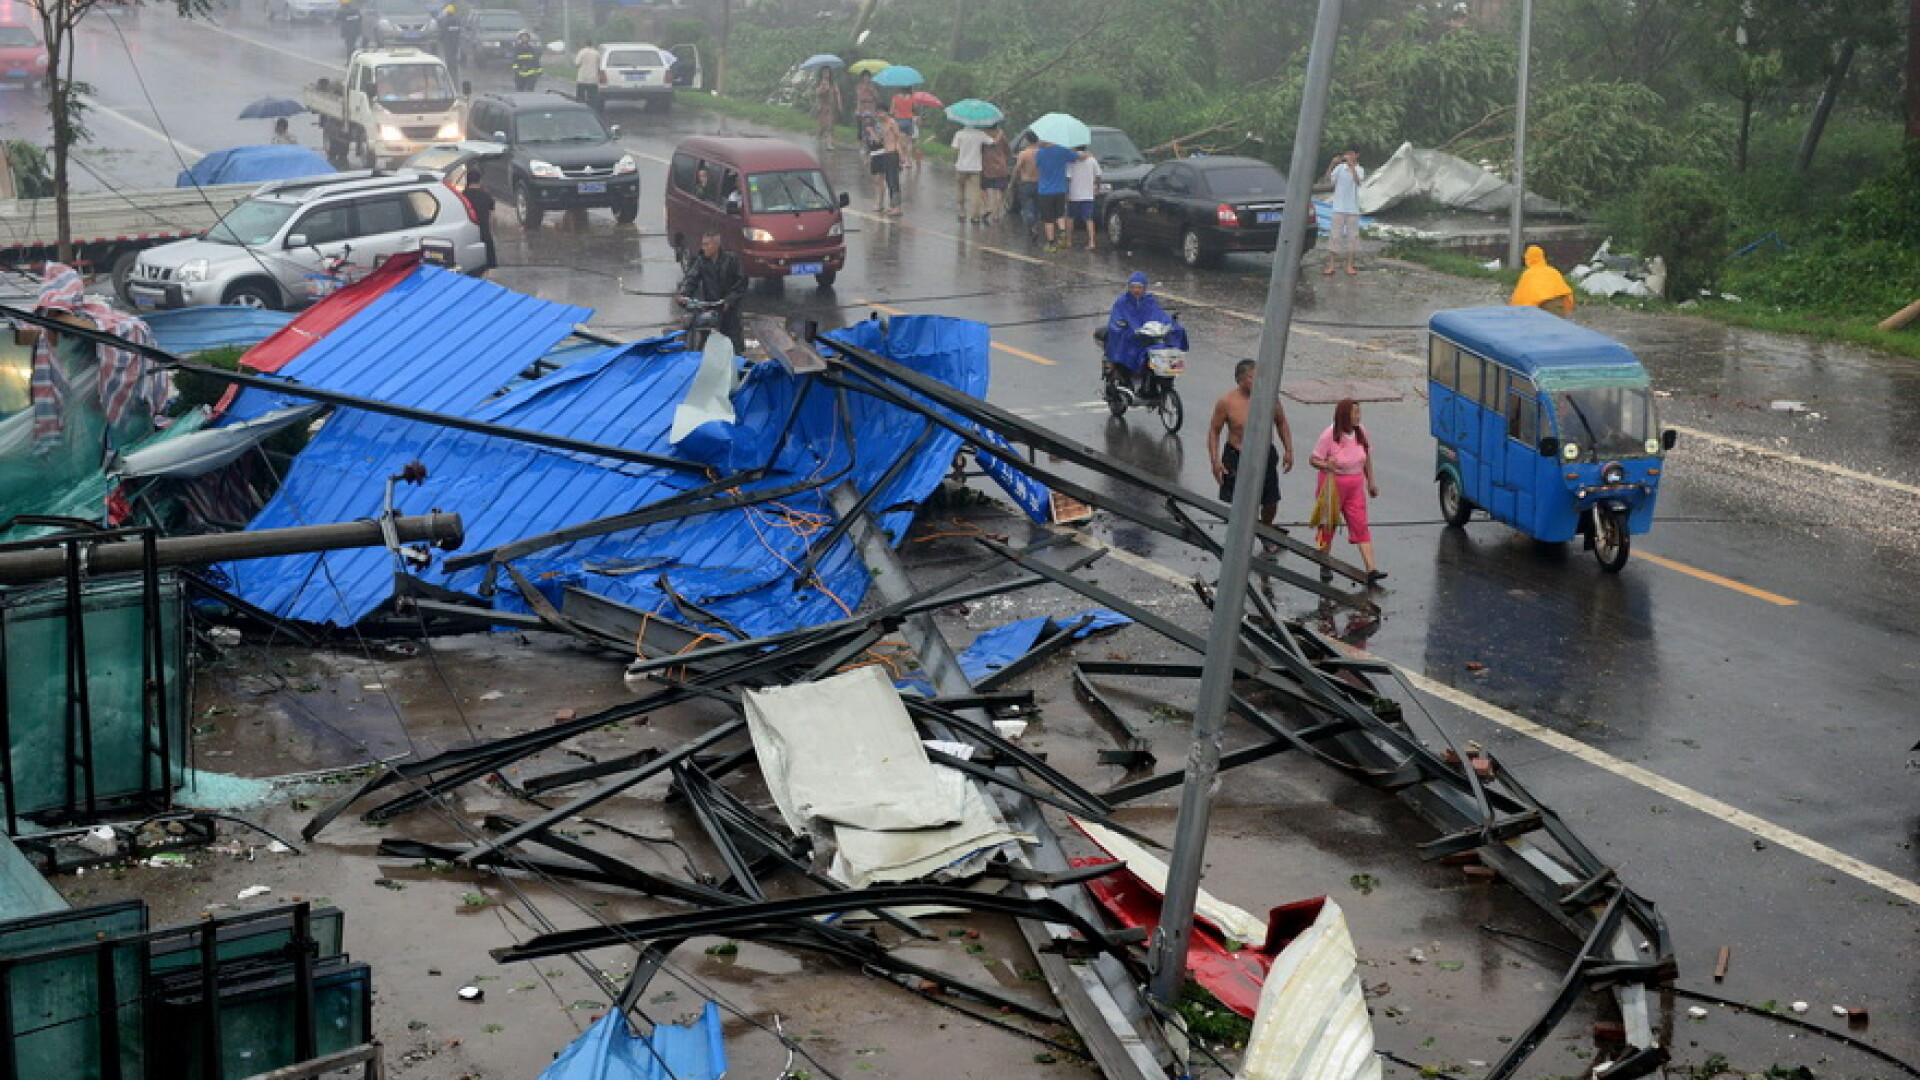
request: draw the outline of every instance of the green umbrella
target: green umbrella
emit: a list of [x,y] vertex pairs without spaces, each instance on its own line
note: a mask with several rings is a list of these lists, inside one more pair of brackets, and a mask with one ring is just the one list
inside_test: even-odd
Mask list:
[[848,66],[848,70],[855,75],[876,73],[893,65],[883,59],[871,58],[857,61]]
[[1005,118],[1001,109],[989,102],[978,99],[969,98],[956,102],[946,108],[946,116],[955,123],[968,127],[989,128],[996,126]]

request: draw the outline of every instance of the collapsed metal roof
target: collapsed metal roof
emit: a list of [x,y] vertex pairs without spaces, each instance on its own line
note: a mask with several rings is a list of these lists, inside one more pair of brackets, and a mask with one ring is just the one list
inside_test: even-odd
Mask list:
[[[421,267],[285,366],[282,374],[338,391],[446,411],[455,416],[682,460],[689,468],[620,461],[347,408],[336,413],[298,458],[280,490],[249,528],[369,517],[383,510],[382,479],[419,460],[428,474],[418,487],[395,494],[397,505],[460,513],[472,548],[490,549],[671,501],[716,497],[709,511],[523,553],[513,566],[557,605],[564,587],[576,584],[640,610],[756,635],[843,618],[866,595],[866,570],[848,542],[814,551],[833,515],[826,492],[842,481],[871,496],[886,529],[902,537],[914,506],[938,485],[960,441],[913,412],[866,395],[838,393],[774,362],[751,366],[734,398],[735,423],[705,425],[677,447],[666,440],[674,409],[686,395],[700,361],[670,337],[609,349],[487,399],[549,350],[578,309],[503,302],[456,275]],[[372,550],[258,560],[227,567],[237,595],[283,618],[345,626],[376,609],[393,594],[393,554]],[[834,336],[881,353],[968,396],[986,394],[986,328],[954,320],[923,317],[855,325]],[[432,584],[470,593],[488,592],[488,568],[419,571]],[[487,324],[503,317],[541,322],[545,329],[492,336]],[[527,598],[503,592],[494,601],[504,611],[529,611]],[[485,349],[453,347],[430,328],[458,326],[460,340]],[[724,508],[758,495],[767,502]],[[250,390],[242,399],[274,396]]]

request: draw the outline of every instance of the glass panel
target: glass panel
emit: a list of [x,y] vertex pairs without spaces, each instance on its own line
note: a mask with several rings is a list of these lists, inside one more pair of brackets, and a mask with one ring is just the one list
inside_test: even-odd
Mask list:
[[1459,351],[1453,343],[1437,338],[1430,338],[1429,361],[1429,379],[1448,389],[1457,391],[1459,387],[1458,365]]
[[1530,446],[1536,445],[1538,441],[1538,404],[1529,387],[1522,385],[1510,387],[1506,414],[1508,437],[1519,441]]
[[1559,435],[1563,442],[1571,442],[1580,446],[1580,458],[1584,460],[1657,456],[1657,451],[1650,453],[1645,446],[1654,438],[1655,424],[1651,395],[1647,389],[1631,387],[1603,387],[1560,391],[1553,395]]
[[777,172],[750,174],[747,178],[750,208],[756,213],[828,210],[834,206],[826,176],[818,170],[793,170]]

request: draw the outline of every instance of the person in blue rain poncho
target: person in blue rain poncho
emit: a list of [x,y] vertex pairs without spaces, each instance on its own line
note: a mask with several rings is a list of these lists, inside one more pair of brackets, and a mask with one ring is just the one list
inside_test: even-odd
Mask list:
[[1122,369],[1136,385],[1147,358],[1147,346],[1137,336],[1138,329],[1150,322],[1159,322],[1171,325],[1172,331],[1165,342],[1168,346],[1187,349],[1186,330],[1168,314],[1154,295],[1147,291],[1148,279],[1144,272],[1135,271],[1129,276],[1126,290],[1116,300],[1111,309],[1105,340],[1105,361]]

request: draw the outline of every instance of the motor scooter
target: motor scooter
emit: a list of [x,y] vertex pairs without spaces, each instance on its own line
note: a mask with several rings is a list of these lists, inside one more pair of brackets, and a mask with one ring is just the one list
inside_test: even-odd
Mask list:
[[1146,361],[1141,371],[1135,374],[1104,359],[1108,331],[1106,327],[1096,328],[1093,336],[1102,348],[1102,396],[1114,418],[1121,418],[1132,407],[1148,408],[1156,413],[1168,433],[1178,432],[1184,420],[1183,404],[1173,382],[1184,372],[1186,350],[1168,343],[1178,328],[1177,316],[1170,322],[1151,321],[1132,331],[1145,347]]
[[683,329],[687,350],[695,352],[703,351],[707,338],[720,327],[725,304],[724,300],[707,301],[681,297],[678,302],[687,313]]

